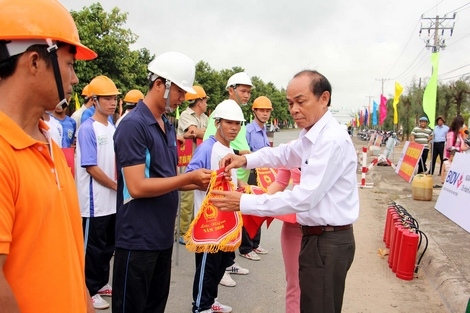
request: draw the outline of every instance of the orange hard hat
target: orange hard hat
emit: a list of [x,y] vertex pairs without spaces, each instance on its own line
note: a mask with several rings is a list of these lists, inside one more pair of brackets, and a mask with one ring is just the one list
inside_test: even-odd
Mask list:
[[88,97],[90,96],[89,91],[89,84],[87,84],[83,89],[81,95],[81,96]]
[[138,103],[138,101],[143,99],[144,97],[143,93],[140,91],[135,89],[128,91],[124,98],[124,102],[129,103]]
[[89,84],[89,96],[110,96],[117,95],[121,94],[116,87],[114,83],[111,79],[106,76],[102,75],[93,78]]
[[270,99],[265,96],[260,96],[254,100],[252,107],[252,109],[268,109],[273,110],[273,107],[271,102]]
[[0,40],[12,41],[5,44],[10,56],[22,53],[30,46],[36,44],[48,44],[48,41],[60,41],[75,46],[77,50],[76,59],[83,60],[88,60],[96,58],[97,54],[87,47],[80,43],[78,31],[75,23],[71,15],[65,7],[56,0],[0,0],[0,6],[2,14],[0,21]]
[[193,86],[193,88],[196,92],[196,94],[194,94],[186,93],[185,98],[186,101],[190,101],[198,99],[209,98],[206,93],[204,89],[200,86]]

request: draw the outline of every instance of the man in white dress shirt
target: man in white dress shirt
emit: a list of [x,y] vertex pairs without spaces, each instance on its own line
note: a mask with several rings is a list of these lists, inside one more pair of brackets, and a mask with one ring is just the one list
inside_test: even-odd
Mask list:
[[301,312],[341,312],[346,276],[354,258],[355,244],[352,223],[356,222],[359,212],[359,201],[356,176],[357,164],[356,151],[348,133],[344,131],[328,109],[331,102],[331,86],[326,77],[316,71],[305,70],[296,74],[289,83],[287,89],[287,100],[290,112],[294,120],[301,129],[299,140],[273,148],[267,147],[247,155],[229,155],[221,160],[221,165],[226,165],[225,171],[238,167],[255,168],[262,167],[283,168],[300,168],[302,174],[300,184],[289,190],[273,194],[253,195],[230,192],[216,191],[212,192],[226,197],[211,199],[215,206],[224,211],[233,211],[240,210],[245,214],[268,216],[297,213],[297,222],[302,225],[300,230],[303,234],[302,246],[299,258],[299,273],[301,293]]

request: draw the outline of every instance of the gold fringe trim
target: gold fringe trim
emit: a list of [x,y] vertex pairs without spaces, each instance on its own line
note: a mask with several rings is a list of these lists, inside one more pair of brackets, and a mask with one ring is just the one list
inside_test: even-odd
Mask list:
[[[240,222],[237,224],[236,229],[227,234],[220,243],[209,243],[203,244],[193,242],[192,236],[195,226],[201,216],[209,210],[219,210],[209,202],[209,197],[214,187],[216,181],[217,175],[216,171],[211,173],[211,178],[208,191],[202,203],[199,211],[197,215],[190,225],[189,229],[184,236],[185,245],[186,249],[192,252],[203,253],[201,252],[214,253],[219,251],[228,252],[234,252],[241,245],[241,232],[243,224],[242,216],[240,211],[232,212],[237,215]],[[234,184],[230,181],[227,181],[232,191],[235,190]],[[234,242],[234,245],[229,243]]]

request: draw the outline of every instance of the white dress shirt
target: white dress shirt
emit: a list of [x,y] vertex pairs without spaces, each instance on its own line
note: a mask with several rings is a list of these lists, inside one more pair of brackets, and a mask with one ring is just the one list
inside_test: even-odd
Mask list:
[[258,195],[242,194],[240,205],[242,214],[250,214],[260,216],[272,216],[293,213],[297,213],[297,222],[302,225],[312,226],[323,225],[329,225],[338,226],[351,224],[358,218],[359,210],[359,202],[357,180],[357,160],[356,151],[350,137],[328,110],[322,117],[308,132],[304,129],[300,132],[299,140],[273,148],[264,148],[254,153],[245,155],[247,162],[246,168],[270,167],[275,168],[301,168],[301,176],[300,183],[291,190],[287,190],[270,195],[268,194]]

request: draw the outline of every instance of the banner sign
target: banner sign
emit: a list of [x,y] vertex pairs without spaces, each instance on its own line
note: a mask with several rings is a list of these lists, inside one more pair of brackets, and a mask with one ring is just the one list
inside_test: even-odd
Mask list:
[[188,165],[192,157],[193,147],[193,142],[191,139],[187,139],[182,143],[177,140],[178,163],[179,167]]
[[71,170],[71,172],[74,178],[75,178],[75,164],[74,166],[75,161],[74,158],[75,148],[71,147],[73,148],[61,148],[65,156],[67,163],[67,164]]
[[470,219],[468,203],[470,203],[470,171],[468,165],[470,162],[470,154],[456,153],[453,160],[445,181],[434,208],[437,210],[468,232],[470,232]]
[[266,191],[269,185],[275,181],[275,177],[277,173],[278,172],[274,169],[268,168],[257,168],[256,171],[257,176],[256,178],[257,184],[262,190]]
[[376,133],[372,133],[369,140],[368,147],[372,146],[374,143],[376,135]]
[[424,147],[423,145],[413,142],[406,141],[404,145],[401,155],[396,168],[396,173],[408,182],[411,182],[415,169],[421,157]]
[[381,147],[381,144],[383,139],[383,135],[377,135],[375,140],[375,144],[374,145],[378,147]]

